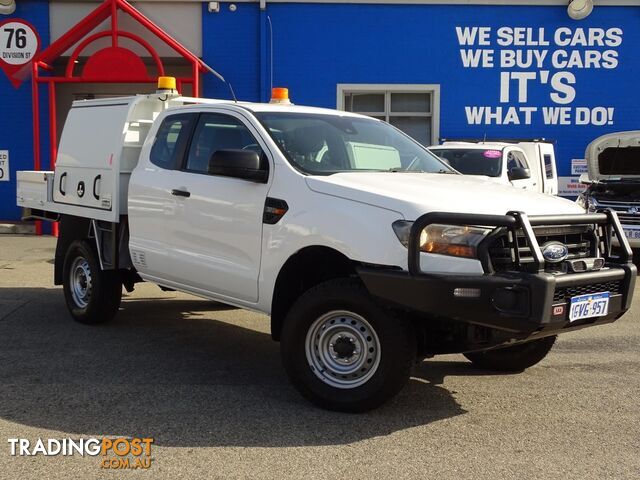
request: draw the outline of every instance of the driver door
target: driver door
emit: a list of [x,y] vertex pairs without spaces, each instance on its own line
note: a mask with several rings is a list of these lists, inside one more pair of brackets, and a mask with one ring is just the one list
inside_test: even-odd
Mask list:
[[175,279],[195,292],[254,303],[258,300],[258,280],[261,256],[263,215],[269,184],[208,173],[209,158],[218,150],[254,150],[261,154],[267,150],[252,125],[236,112],[224,112],[208,111],[200,114],[181,170],[174,172],[172,189],[180,195],[179,200],[184,206],[181,212],[184,229],[173,249],[180,268],[175,273]]

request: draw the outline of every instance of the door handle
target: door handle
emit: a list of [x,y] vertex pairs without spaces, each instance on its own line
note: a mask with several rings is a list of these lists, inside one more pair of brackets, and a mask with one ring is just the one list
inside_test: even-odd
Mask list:
[[97,192],[97,183],[100,182],[101,184],[101,175],[97,175],[94,179],[93,184],[93,192],[92,192],[95,199],[98,200],[100,199],[99,195]]
[[60,176],[59,187],[59,191],[64,197],[66,194],[66,189],[63,189],[63,182],[67,175],[67,172],[65,172]]
[[171,192],[172,195],[186,198],[190,197],[191,194],[188,191],[179,189],[172,189]]

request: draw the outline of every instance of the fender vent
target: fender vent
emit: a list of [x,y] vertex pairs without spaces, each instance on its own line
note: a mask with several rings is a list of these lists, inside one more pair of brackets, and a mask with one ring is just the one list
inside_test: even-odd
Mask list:
[[263,223],[272,225],[277,223],[288,211],[288,206],[286,201],[279,199],[267,197],[265,204],[263,216]]

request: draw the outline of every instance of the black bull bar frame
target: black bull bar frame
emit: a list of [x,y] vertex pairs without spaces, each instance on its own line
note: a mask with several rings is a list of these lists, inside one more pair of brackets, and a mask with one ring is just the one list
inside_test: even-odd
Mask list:
[[[516,338],[524,338],[534,335],[546,335],[614,321],[630,308],[635,284],[636,268],[632,262],[632,253],[616,213],[610,209],[600,213],[565,215],[535,216],[529,217],[521,212],[509,212],[505,215],[494,215],[436,212],[424,214],[414,222],[411,229],[408,250],[408,272],[391,268],[360,267],[358,273],[371,294],[397,306],[429,315],[483,326],[513,333]],[[511,231],[516,268],[521,268],[516,236],[520,231],[531,251],[533,261],[526,270],[482,274],[424,273],[420,266],[420,237],[422,230],[431,224],[462,225],[503,228]],[[536,226],[568,226],[572,225],[597,226],[602,235],[605,265],[602,270],[574,273],[554,274],[545,272],[545,260],[534,232]],[[554,293],[562,289],[598,286],[617,282],[620,291],[610,294],[609,313],[605,316],[569,322],[569,300],[554,300]],[[480,294],[473,298],[455,297],[454,289],[476,289]],[[613,234],[620,242],[619,252],[613,256],[612,245]],[[483,244],[477,250],[482,251]]]

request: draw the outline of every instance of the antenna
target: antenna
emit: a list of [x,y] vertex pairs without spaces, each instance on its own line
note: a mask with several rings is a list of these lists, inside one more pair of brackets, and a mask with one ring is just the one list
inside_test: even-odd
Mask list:
[[201,61],[203,67],[221,81],[227,85],[231,93],[231,95],[235,103],[239,103],[235,95],[234,91],[230,82],[226,81],[225,78],[211,67],[205,63]]
[[267,15],[267,20],[269,25],[270,43],[269,42],[270,48],[270,91],[274,90],[273,89],[273,34],[273,28],[271,19],[269,15]]

